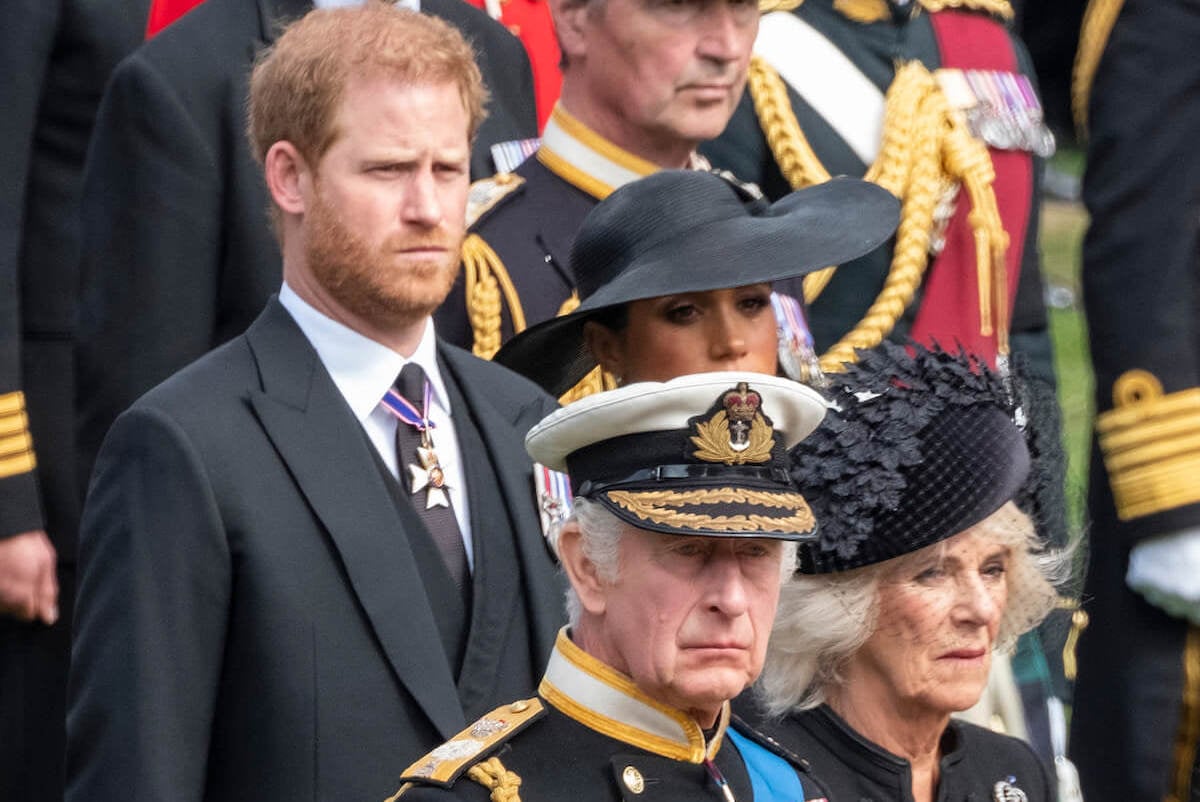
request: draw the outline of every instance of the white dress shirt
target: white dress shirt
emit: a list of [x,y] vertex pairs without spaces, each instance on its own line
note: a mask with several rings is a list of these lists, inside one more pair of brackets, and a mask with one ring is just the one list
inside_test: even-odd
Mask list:
[[[436,339],[432,320],[427,320],[422,338],[412,357],[407,359],[389,348],[324,315],[301,298],[284,282],[278,298],[311,343],[336,386],[394,477],[400,478],[395,439],[399,420],[381,405],[381,400],[394,383],[404,365],[411,360],[423,368],[431,386],[431,409],[426,415],[435,423],[432,436],[439,462],[443,469],[453,508],[463,539],[469,567],[473,570],[473,554],[469,504],[460,448],[453,423],[449,399],[436,356]],[[414,503],[424,503],[424,490],[414,498]]]

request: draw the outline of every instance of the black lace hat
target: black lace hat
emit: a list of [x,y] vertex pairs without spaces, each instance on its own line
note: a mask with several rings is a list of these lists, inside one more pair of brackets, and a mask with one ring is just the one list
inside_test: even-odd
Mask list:
[[757,187],[738,183],[714,172],[663,170],[619,188],[589,213],[575,239],[570,260],[581,302],[573,313],[542,322],[513,337],[493,359],[533,380],[555,396],[563,395],[597,365],[583,339],[584,324],[598,313],[629,302],[676,293],[708,291],[799,277],[819,269],[848,262],[875,249],[891,236],[899,219],[899,201],[887,191],[867,181],[841,177],[791,193],[770,205],[756,193]]
[[881,562],[944,540],[980,522],[1018,495],[1030,470],[1030,454],[1024,434],[1015,423],[1012,390],[998,374],[968,354],[885,342],[874,350],[860,352],[860,361],[835,377],[830,409],[820,427],[794,449],[792,474],[821,524],[816,543],[801,545],[801,573],[831,573]]

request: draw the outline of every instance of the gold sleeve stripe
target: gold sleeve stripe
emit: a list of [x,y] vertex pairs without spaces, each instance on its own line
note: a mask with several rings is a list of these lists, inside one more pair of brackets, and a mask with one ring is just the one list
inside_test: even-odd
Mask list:
[[31,472],[36,466],[36,459],[33,451],[28,451],[9,457],[0,457],[0,479]]
[[0,395],[0,416],[12,414],[25,410],[25,402],[24,393],[20,391],[16,391]]
[[1073,64],[1071,94],[1072,111],[1077,131],[1086,137],[1088,108],[1094,78],[1113,27],[1123,5],[1123,0],[1090,0],[1085,12],[1080,32],[1079,43]]
[[20,433],[2,437],[0,437],[0,457],[6,457],[21,453],[27,452],[32,450],[32,436],[26,431],[21,431]]
[[26,414],[22,410],[8,415],[0,415],[0,438],[24,432],[28,430],[28,419]]
[[1200,487],[1194,479],[1200,474],[1200,387],[1164,395],[1159,379],[1145,370],[1131,370],[1122,375],[1113,385],[1114,409],[1098,415],[1096,428],[1119,518],[1125,521],[1200,502]]

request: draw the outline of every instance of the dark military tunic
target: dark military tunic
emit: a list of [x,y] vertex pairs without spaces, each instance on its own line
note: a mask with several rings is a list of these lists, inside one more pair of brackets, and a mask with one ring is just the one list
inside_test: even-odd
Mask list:
[[[400,780],[405,784],[393,799],[414,802],[491,799],[495,785],[518,790],[523,802],[571,800],[575,802],[693,802],[700,800],[750,802],[756,798],[747,765],[728,732],[729,708],[727,704],[714,732],[706,733],[685,713],[656,702],[640,693],[628,679],[591,657],[571,643],[563,631],[535,699],[521,701],[494,711],[408,768]],[[751,737],[798,773],[804,800],[829,797],[804,763],[756,733],[741,730],[742,737]],[[725,779],[730,798],[715,778]]]
[[[575,308],[574,279],[570,265],[570,249],[583,220],[596,204],[617,188],[660,168],[605,139],[557,105],[546,126],[539,151],[510,174],[504,174],[473,184],[468,216],[471,224],[463,252],[463,268],[448,297],[434,315],[440,337],[488,359],[515,333]],[[776,288],[797,297],[802,290],[799,280],[777,283]],[[706,160],[693,158],[692,168],[708,168]]]
[[[914,1],[904,8],[893,6],[890,17],[874,22],[855,22],[834,8],[833,0],[806,0],[791,12],[814,30],[883,94],[892,85],[898,62],[917,60],[933,71],[943,64],[930,16]],[[882,289],[892,257],[892,247],[884,247],[840,269],[822,294],[811,304],[811,328],[819,351],[825,351],[854,326]],[[718,139],[702,145],[701,151],[715,167],[727,169],[743,180],[757,183],[770,198],[777,198],[791,190],[774,158],[754,110],[751,94],[747,90],[726,129]],[[1039,356],[1048,374],[1052,369],[1045,337],[1046,321],[1036,241],[1038,226],[1036,204],[1030,204],[1023,243],[1014,241],[1009,247],[1023,247],[1019,282],[1011,321],[1014,349],[1034,347],[1045,352]],[[789,86],[787,92],[796,120],[819,160],[832,175],[864,176],[869,165],[835,127]],[[904,337],[920,304],[919,295],[896,325],[895,336]],[[1031,74],[1032,70],[1027,53],[1017,40],[1012,40],[1020,73]],[[1032,197],[1037,197],[1039,170],[1035,168]],[[1023,342],[1028,334],[1042,341],[1034,344]]]
[[[912,768],[907,761],[880,748],[853,729],[827,706],[789,715],[781,721],[765,719],[747,700],[740,697],[736,706],[749,722],[788,751],[802,756],[829,791],[830,801],[912,802]],[[996,795],[998,782],[1022,791],[1029,802],[1053,802],[1057,795],[1040,760],[1025,742],[952,718],[943,736],[936,802],[1003,802],[1007,798]]]
[[[1087,111],[1088,145],[1083,197],[1092,220],[1084,241],[1082,275],[1095,380],[1098,441],[1090,482],[1090,561],[1083,599],[1090,621],[1079,642],[1079,667],[1071,735],[1072,756],[1080,770],[1085,799],[1200,800],[1200,629],[1152,604],[1125,583],[1132,549],[1157,537],[1178,534],[1196,541],[1200,536],[1200,72],[1200,5],[1193,0],[1124,0],[1107,40],[1085,29],[1084,41],[1095,41],[1099,49],[1081,53],[1081,62],[1096,64]],[[1185,579],[1195,580],[1195,570],[1181,566]]]

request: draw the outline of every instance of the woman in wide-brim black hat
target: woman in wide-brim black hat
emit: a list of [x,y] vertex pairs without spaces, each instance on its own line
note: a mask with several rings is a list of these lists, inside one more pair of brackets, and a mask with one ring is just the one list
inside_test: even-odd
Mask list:
[[553,395],[562,396],[599,365],[619,383],[665,380],[690,373],[734,369],[776,374],[782,354],[789,376],[810,381],[819,373],[799,301],[772,295],[772,284],[855,259],[887,241],[897,225],[900,204],[888,192],[866,181],[842,178],[795,192],[770,205],[748,187],[715,173],[698,171],[662,171],[618,189],[588,214],[570,254],[581,304],[571,313],[536,325],[515,336],[495,355],[495,360],[534,380]]

